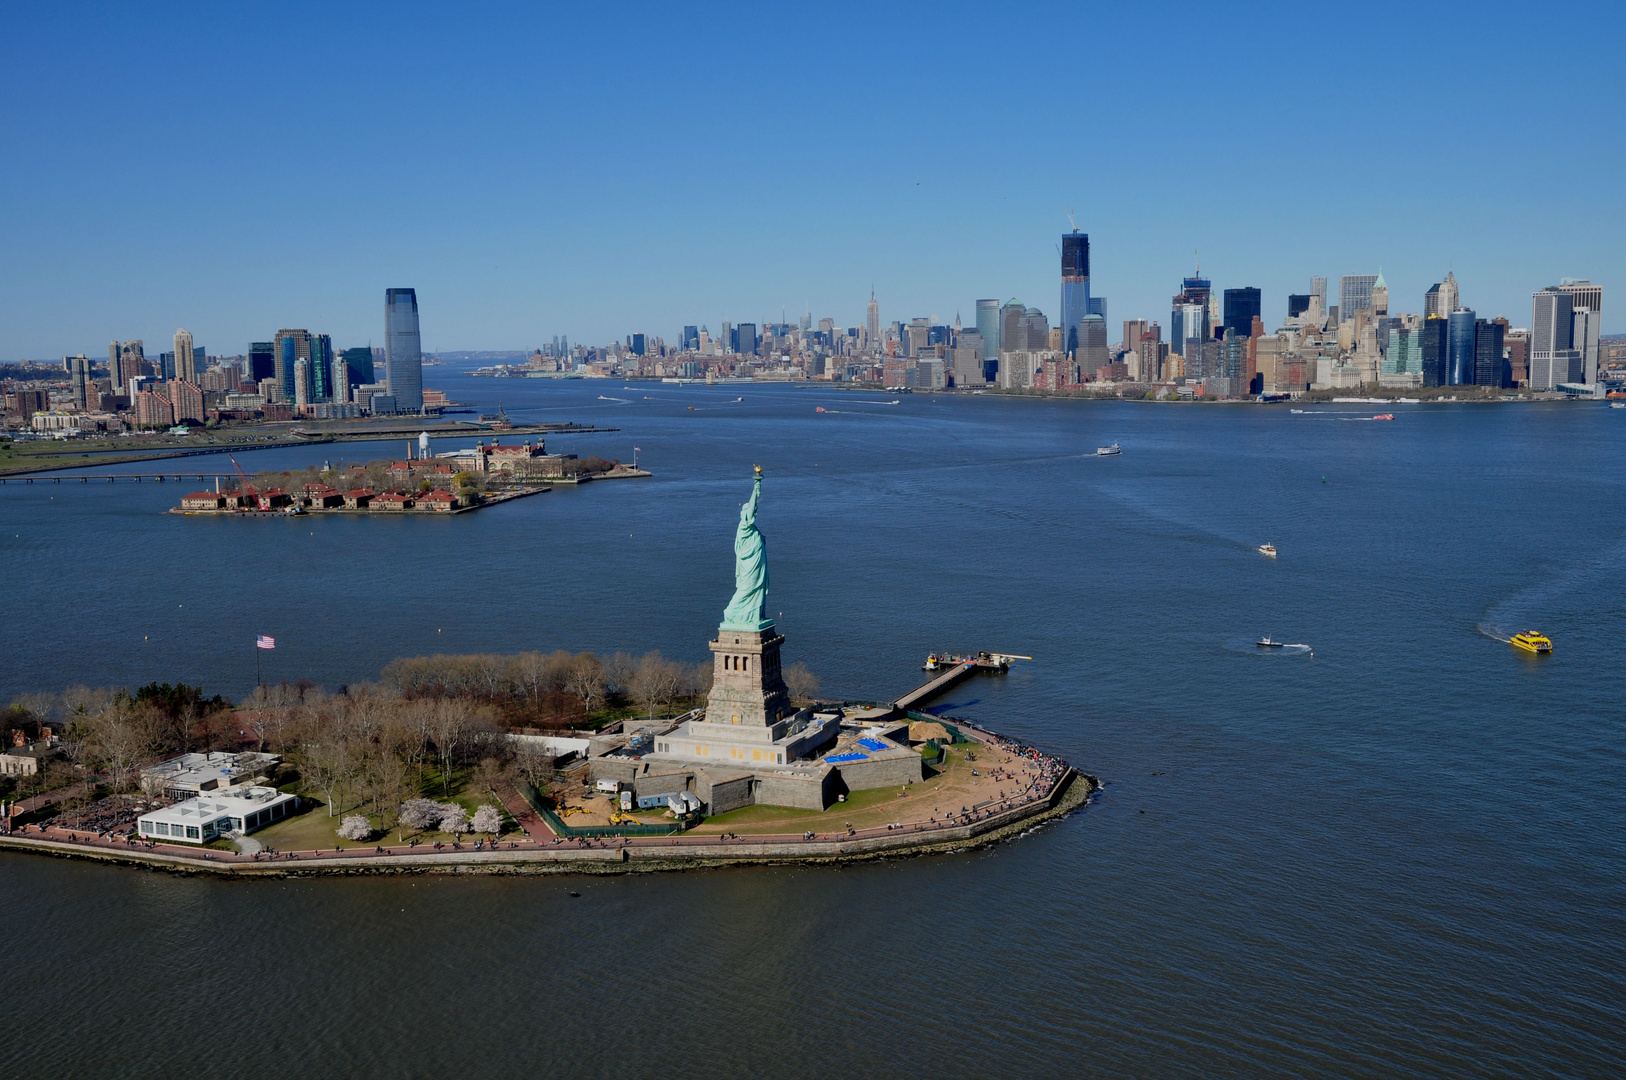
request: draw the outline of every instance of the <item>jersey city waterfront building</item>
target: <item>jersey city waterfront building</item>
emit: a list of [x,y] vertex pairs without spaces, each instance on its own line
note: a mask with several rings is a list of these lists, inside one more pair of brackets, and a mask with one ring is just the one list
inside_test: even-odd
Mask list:
[[385,359],[385,373],[390,397],[394,398],[396,409],[402,412],[419,413],[423,407],[421,366],[422,362],[418,307],[414,288],[391,288],[386,290]]

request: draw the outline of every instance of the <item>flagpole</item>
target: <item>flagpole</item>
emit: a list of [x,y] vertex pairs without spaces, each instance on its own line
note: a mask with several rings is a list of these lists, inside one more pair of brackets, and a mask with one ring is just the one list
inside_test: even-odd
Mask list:
[[257,685],[263,689],[263,678],[260,654],[262,650],[259,647],[257,639],[254,650],[256,657]]

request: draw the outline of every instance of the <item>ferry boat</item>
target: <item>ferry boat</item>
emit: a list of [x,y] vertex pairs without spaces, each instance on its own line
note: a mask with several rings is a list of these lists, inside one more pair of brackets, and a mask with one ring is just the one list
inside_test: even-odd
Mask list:
[[1268,635],[1256,642],[1256,646],[1260,648],[1271,649],[1283,648],[1285,643],[1271,640]]
[[1108,446],[1098,447],[1096,451],[1096,456],[1116,456],[1121,454],[1121,448],[1117,442]]
[[1278,554],[1277,549],[1273,544],[1267,543],[1262,545],[1258,546],[1257,551],[1261,554],[1267,557],[1275,558]]
[[1517,648],[1536,654],[1548,654],[1552,652],[1552,644],[1549,638],[1535,630],[1527,630],[1512,636],[1509,643]]

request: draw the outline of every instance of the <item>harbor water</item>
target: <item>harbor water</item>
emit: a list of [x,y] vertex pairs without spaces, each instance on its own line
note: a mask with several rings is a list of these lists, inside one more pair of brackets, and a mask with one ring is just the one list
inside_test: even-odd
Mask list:
[[[986,649],[1034,657],[951,690],[945,710],[1060,754],[1105,783],[1088,809],[977,853],[832,867],[767,867],[619,877],[385,877],[230,882],[0,853],[11,996],[0,1076],[158,1077],[191,1060],[218,1071],[320,1076],[985,1076],[1046,1075],[1394,1076],[1611,1075],[1626,1069],[1626,728],[1615,671],[1626,633],[1625,413],[1590,404],[1214,406],[879,394],[810,387],[475,379],[451,365],[426,370],[426,383],[518,421],[575,421],[620,429],[549,442],[549,450],[639,461],[653,478],[586,484],[455,517],[222,518],[164,514],[192,484],[8,485],[0,489],[0,552],[8,569],[0,693],[180,680],[238,698],[255,683],[254,635],[274,635],[264,677],[338,686],[373,679],[391,658],[439,652],[595,649],[700,661],[733,587],[732,533],[755,464],[766,472],[760,516],[786,662],[807,662],[831,698],[890,699],[915,685],[928,652]],[[331,444],[240,455],[251,472],[400,454],[399,444]],[[1554,654],[1535,658],[1499,640],[1528,628],[1551,636]],[[188,459],[186,468],[231,471],[223,457]],[[1262,635],[1306,648],[1259,650]]]

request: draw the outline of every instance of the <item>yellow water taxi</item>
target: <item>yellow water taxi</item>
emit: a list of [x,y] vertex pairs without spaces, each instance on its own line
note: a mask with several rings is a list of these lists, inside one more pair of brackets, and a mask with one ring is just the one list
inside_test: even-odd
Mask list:
[[1552,652],[1552,644],[1549,638],[1535,630],[1528,630],[1511,636],[1510,644],[1517,648],[1536,654],[1547,654]]

